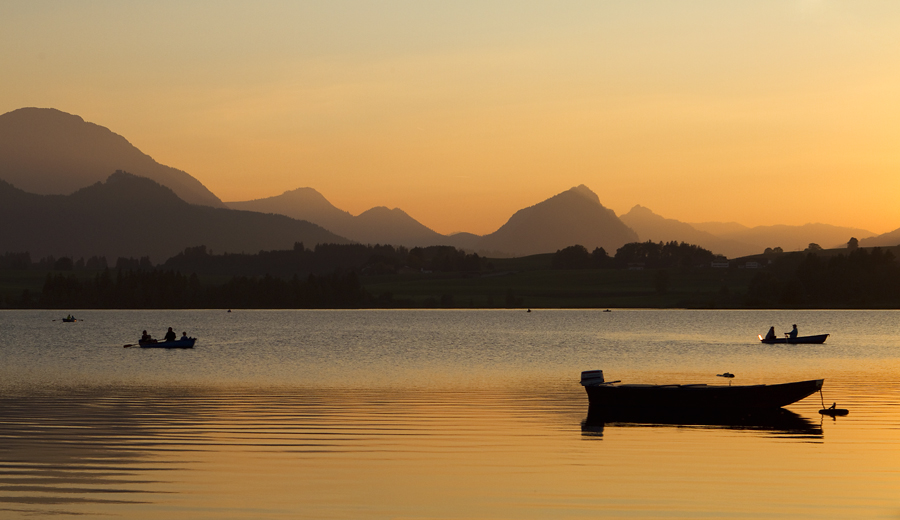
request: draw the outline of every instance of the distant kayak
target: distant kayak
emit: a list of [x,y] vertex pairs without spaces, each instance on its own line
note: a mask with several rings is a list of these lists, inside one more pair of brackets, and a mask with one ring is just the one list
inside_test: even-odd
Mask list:
[[783,338],[765,338],[761,335],[757,335],[762,343],[771,344],[782,344],[786,343],[791,344],[820,344],[824,343],[829,334],[819,334],[821,335],[803,336],[799,336],[795,338],[791,338],[787,337]]
[[72,323],[77,321],[76,318],[72,317],[68,317],[66,318],[62,318],[61,321],[64,322],[68,323]]
[[137,343],[142,348],[179,348],[184,349],[189,348],[193,348],[197,338],[188,338],[186,339],[181,339],[173,341],[142,340]]

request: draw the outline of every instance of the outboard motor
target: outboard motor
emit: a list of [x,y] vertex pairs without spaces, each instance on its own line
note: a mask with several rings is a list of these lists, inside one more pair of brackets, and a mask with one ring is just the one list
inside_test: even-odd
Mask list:
[[584,386],[588,386],[600,384],[604,383],[603,370],[591,370],[587,371],[581,371],[581,384]]

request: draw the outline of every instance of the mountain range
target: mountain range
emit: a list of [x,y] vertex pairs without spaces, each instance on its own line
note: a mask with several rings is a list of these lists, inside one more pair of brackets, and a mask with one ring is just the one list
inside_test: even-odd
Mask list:
[[643,241],[647,240],[668,242],[673,240],[695,244],[727,257],[732,258],[761,253],[767,248],[781,247],[785,251],[805,250],[811,242],[826,248],[844,247],[851,237],[856,237],[863,245],[863,238],[871,237],[873,233],[863,229],[836,226],[825,224],[808,224],[801,226],[792,226],[782,225],[749,227],[736,223],[722,223],[718,222],[691,224],[665,218],[638,204],[628,212],[620,217],[627,225],[636,231]]
[[638,240],[638,235],[622,222],[613,211],[604,207],[595,193],[582,184],[535,205],[518,211],[495,232],[482,236],[466,233],[442,235],[426,227],[398,208],[375,207],[356,216],[335,207],[313,188],[300,188],[269,198],[240,202],[226,202],[227,207],[280,214],[316,223],[343,236],[359,242],[403,245],[409,247],[436,245],[449,245],[493,256],[522,256],[550,252],[578,243],[590,249],[601,246],[610,254],[626,243]]
[[519,256],[552,252],[577,243],[589,248],[602,247],[611,255],[624,243],[645,240],[689,242],[732,258],[760,253],[766,248],[782,247],[785,251],[805,249],[810,242],[826,248],[841,246],[855,236],[863,246],[900,244],[900,229],[877,237],[863,229],[818,224],[750,227],[728,222],[685,223],[658,215],[639,204],[620,217],[602,204],[598,195],[582,184],[515,213],[497,231],[481,236],[469,233],[441,235],[398,208],[376,207],[355,216],[338,208],[313,188],[298,188],[273,197],[224,203],[186,172],[160,164],[108,129],[55,109],[24,108],[0,115],[0,181],[0,218],[0,252],[28,250],[33,255],[64,255],[151,256],[158,260],[190,246],[203,245],[218,251],[249,251],[291,247],[295,241],[307,244],[356,242],[407,246],[449,245],[491,256]]
[[99,255],[114,261],[118,257],[150,256],[153,262],[162,262],[188,247],[204,245],[218,253],[229,252],[257,252],[261,250],[291,249],[297,241],[311,246],[320,243],[346,243],[350,242],[314,224],[282,216],[189,204],[177,196],[172,190],[149,179],[118,171],[102,182],[81,189],[69,195],[41,195],[26,192],[0,180],[0,243],[5,251],[30,253],[35,260],[49,255],[77,258]]
[[421,224],[399,208],[375,207],[356,216],[337,208],[318,192],[311,188],[298,188],[273,197],[248,201],[224,203],[229,208],[285,215],[295,219],[313,222],[340,235],[361,243],[397,244],[412,247],[444,244],[445,237]]

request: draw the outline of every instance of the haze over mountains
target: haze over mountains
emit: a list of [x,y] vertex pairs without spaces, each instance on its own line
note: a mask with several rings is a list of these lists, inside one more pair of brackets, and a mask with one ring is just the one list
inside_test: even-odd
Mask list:
[[815,243],[827,249],[842,247],[846,245],[850,238],[856,238],[861,241],[865,238],[871,237],[875,234],[865,229],[846,227],[817,223],[810,223],[800,226],[779,225],[748,227],[734,223],[698,223],[691,225],[700,230],[717,231],[718,236],[724,239],[737,241],[749,244],[759,250],[768,247],[781,247],[786,251],[804,250],[811,243]]
[[[151,256],[158,261],[191,246],[204,245],[216,251],[253,252],[263,249],[284,249],[302,241],[308,248],[323,242],[343,243],[350,241],[407,246],[449,245],[491,256],[520,256],[551,252],[579,243],[590,250],[601,246],[611,255],[624,243],[638,241],[674,241],[695,244],[731,258],[760,253],[768,247],[802,251],[811,241],[825,248],[842,246],[853,236],[864,246],[900,244],[900,229],[874,238],[867,230],[821,224],[747,227],[736,223],[710,223],[690,224],[660,216],[639,205],[620,217],[600,203],[600,197],[582,184],[515,213],[498,231],[482,236],[466,233],[445,236],[425,226],[399,208],[376,207],[355,216],[334,206],[313,188],[298,188],[270,198],[224,203],[186,172],[158,164],[122,137],[101,126],[53,109],[23,108],[0,116],[0,178],[12,184],[0,183],[0,252],[30,251],[35,258],[45,255]],[[111,175],[117,169],[133,173]]]
[[760,253],[767,248],[781,247],[785,251],[804,250],[811,243],[817,243],[825,249],[844,246],[852,236],[861,240],[874,234],[867,230],[823,224],[808,224],[801,226],[789,226],[785,225],[748,227],[737,223],[711,223],[689,224],[672,219],[668,219],[656,214],[647,208],[638,205],[619,218],[637,232],[642,241],[651,240],[656,242],[677,240],[701,246],[714,252],[732,258]]
[[749,255],[762,252],[764,248],[733,240],[722,238],[713,233],[699,230],[689,224],[672,219],[665,218],[642,206],[636,205],[627,213],[620,216],[621,220],[637,233],[642,241],[666,242],[675,241],[693,244],[730,258]]

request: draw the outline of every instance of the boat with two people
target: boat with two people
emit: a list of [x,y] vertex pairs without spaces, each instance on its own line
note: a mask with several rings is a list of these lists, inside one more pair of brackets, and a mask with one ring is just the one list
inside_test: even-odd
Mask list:
[[763,343],[768,344],[823,344],[830,334],[823,334],[807,336],[799,336],[796,323],[790,332],[784,333],[784,337],[777,337],[774,330],[774,326],[770,328],[766,336],[758,335],[759,340]]

